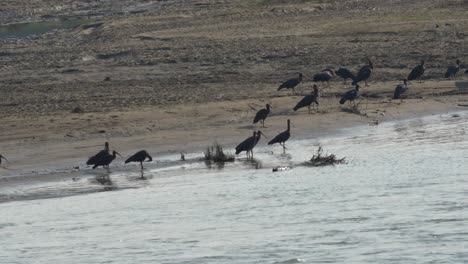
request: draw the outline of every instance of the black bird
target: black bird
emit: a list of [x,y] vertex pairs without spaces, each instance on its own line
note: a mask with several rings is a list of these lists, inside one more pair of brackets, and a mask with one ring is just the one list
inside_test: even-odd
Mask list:
[[105,142],[105,149],[100,151],[95,155],[89,158],[87,162],[86,161],[86,165],[92,165],[96,164],[97,161],[107,156],[108,155],[110,155],[109,143],[107,142]]
[[346,83],[346,80],[349,79],[353,80],[354,82],[355,77],[353,73],[349,70],[345,68],[339,68],[338,71],[335,72],[336,75],[344,79],[344,83]]
[[406,79],[403,79],[403,84],[398,84],[395,89],[393,99],[400,99],[400,96],[408,90],[407,81]]
[[125,161],[125,165],[126,164],[130,162],[140,162],[141,170],[143,170],[143,166],[142,163],[147,159],[148,159],[147,162],[151,162],[152,161],[152,157],[150,156],[146,150],[143,150],[139,151],[130,157]]
[[254,144],[250,151],[251,155],[251,158],[253,158],[253,149],[257,144],[260,140],[261,139],[261,135],[264,135],[266,137],[260,130],[258,130],[255,138]]
[[251,150],[252,150],[256,143],[257,137],[257,133],[258,132],[254,131],[252,136],[246,139],[242,142],[235,148],[236,152],[236,155],[244,151],[246,151],[247,157],[248,159],[250,156]]
[[6,159],[7,158],[2,155],[0,155],[0,166],[2,162],[2,159],[7,160],[5,161],[10,162]]
[[332,70],[327,69],[323,71],[314,75],[312,81],[315,82],[327,82],[327,85],[332,78],[334,74]]
[[455,77],[458,72],[460,68],[460,62],[457,58],[456,62],[456,66],[450,66],[448,67],[446,72],[444,76],[446,78],[448,78]]
[[287,130],[282,132],[270,141],[269,140],[268,145],[272,145],[273,144],[278,143],[283,146],[283,150],[286,150],[285,143],[290,137],[290,127],[291,123],[289,119],[287,121]]
[[362,81],[365,81],[365,85],[368,86],[367,80],[371,77],[373,70],[373,65],[372,61],[368,58],[366,58],[368,62],[368,65],[365,65],[361,67],[354,79],[352,85],[355,85]]
[[354,106],[356,106],[355,101],[355,99],[359,97],[359,90],[360,86],[356,84],[355,89],[354,89],[347,91],[342,97],[339,102],[340,104],[344,104],[346,101],[353,102],[354,104]]
[[410,81],[414,80],[419,79],[421,80],[421,76],[423,75],[425,70],[424,67],[424,60],[421,60],[421,63],[413,68],[409,75],[408,74],[407,80]]
[[278,91],[284,88],[288,89],[292,89],[293,93],[294,94],[295,94],[294,89],[302,80],[303,78],[302,72],[301,74],[300,72],[298,78],[293,78],[288,80],[279,86]]
[[319,96],[318,88],[314,83],[312,92],[310,95],[306,95],[301,101],[299,101],[293,109],[295,111],[306,106],[308,107],[308,111],[310,115],[311,112],[311,104],[315,103],[318,109],[319,104],[318,100]]
[[468,74],[468,69],[467,69],[463,72],[466,74]]
[[262,109],[257,112],[255,117],[253,121],[253,124],[255,124],[259,122],[259,120],[262,124],[262,127],[264,127],[264,122],[268,115],[269,115],[271,107],[270,104],[266,104],[266,108]]
[[112,155],[108,154],[107,155],[102,157],[94,163],[93,169],[95,169],[99,166],[106,167],[108,170],[110,163],[116,158],[116,154],[117,155],[121,156],[118,152],[114,151],[113,150]]

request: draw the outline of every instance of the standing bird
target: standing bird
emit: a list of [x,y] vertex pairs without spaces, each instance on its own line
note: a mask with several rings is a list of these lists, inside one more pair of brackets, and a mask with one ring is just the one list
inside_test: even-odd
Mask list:
[[347,100],[349,103],[353,102],[354,103],[354,107],[356,107],[355,100],[356,99],[359,97],[359,90],[360,86],[356,84],[355,89],[354,89],[347,91],[342,97],[339,102],[340,104],[344,104]]
[[345,68],[339,68],[338,71],[335,72],[336,75],[342,78],[343,78],[345,84],[347,79],[350,79],[354,81],[355,77],[353,73],[349,70]]
[[287,130],[282,132],[275,137],[270,141],[269,140],[268,145],[272,145],[273,144],[278,143],[283,146],[283,150],[287,149],[286,148],[285,143],[290,137],[290,128],[291,122],[288,118],[287,123]]
[[95,169],[99,166],[106,167],[108,170],[110,163],[116,158],[116,154],[117,155],[121,156],[118,152],[114,151],[113,150],[112,155],[108,154],[107,155],[102,157],[94,163],[93,169]]
[[406,79],[403,79],[403,84],[398,84],[395,89],[393,99],[400,99],[400,96],[408,90],[407,81]]
[[260,140],[261,139],[261,135],[264,135],[266,138],[265,134],[264,134],[259,130],[258,130],[255,138],[254,143],[250,151],[251,155],[250,155],[252,159],[253,157],[253,149],[257,144]]
[[332,78],[334,75],[334,74],[333,70],[326,68],[328,69],[325,69],[321,72],[314,75],[312,81],[315,82],[327,82],[328,85],[329,83],[329,82]]
[[444,76],[445,78],[449,78],[453,77],[454,78],[458,72],[460,68],[460,62],[457,58],[456,62],[456,66],[450,66],[448,67],[446,72]]
[[288,89],[292,89],[293,93],[294,94],[295,94],[294,89],[302,80],[303,78],[302,72],[301,74],[300,72],[298,78],[293,78],[286,81],[282,84],[281,84],[277,90],[279,91],[284,88]]
[[259,120],[262,124],[262,127],[264,127],[264,122],[265,120],[268,116],[270,112],[271,107],[270,104],[266,104],[266,108],[262,109],[257,112],[255,117],[253,121],[253,124],[255,124],[259,122]]
[[421,60],[421,63],[413,68],[409,75],[408,74],[407,80],[410,81],[418,79],[421,80],[421,76],[423,75],[425,70],[424,67],[424,60]]
[[236,150],[235,154],[237,155],[242,152],[246,150],[247,158],[251,157],[250,156],[251,150],[252,150],[256,143],[257,136],[257,132],[255,131],[254,131],[252,136],[246,139],[238,145],[235,149]]
[[368,58],[366,58],[368,62],[368,65],[365,65],[361,67],[357,74],[352,83],[352,85],[355,85],[362,81],[365,81],[365,86],[368,86],[367,80],[371,77],[373,70],[373,65],[372,61]]
[[315,103],[316,106],[318,111],[319,102],[318,101],[319,93],[317,85],[314,84],[312,93],[310,95],[306,95],[301,101],[299,101],[293,109],[295,111],[306,106],[308,107],[308,111],[310,115],[311,112],[311,104]]
[[109,143],[107,142],[105,142],[105,149],[100,151],[95,155],[89,158],[87,162],[86,161],[86,165],[92,165],[96,164],[97,161],[107,156],[108,155],[110,155]]
[[466,69],[464,73],[467,74],[468,74],[468,69]]
[[126,164],[130,162],[140,162],[141,170],[143,170],[144,169],[142,163],[147,159],[148,159],[147,162],[151,162],[152,161],[152,157],[150,156],[146,150],[143,150],[139,151],[130,157],[125,161],[125,165]]
[[7,158],[2,155],[0,155],[0,166],[2,162],[2,159],[7,160],[5,161],[10,162],[6,159]]

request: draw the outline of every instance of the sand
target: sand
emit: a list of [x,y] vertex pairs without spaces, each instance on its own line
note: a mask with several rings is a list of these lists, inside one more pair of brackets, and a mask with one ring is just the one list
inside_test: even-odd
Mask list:
[[[39,171],[84,169],[86,159],[101,149],[105,140],[125,157],[145,148],[156,157],[170,153],[197,152],[201,155],[206,146],[216,141],[229,149],[251,134],[253,129],[260,129],[270,138],[284,130],[288,117],[295,124],[291,140],[307,137],[318,137],[334,133],[345,126],[368,125],[418,116],[465,110],[468,103],[468,78],[460,73],[454,81],[441,78],[446,68],[458,58],[464,62],[468,60],[466,47],[468,16],[463,1],[448,1],[444,5],[437,1],[392,1],[397,3],[389,6],[386,1],[334,1],[330,4],[298,1],[259,1],[254,4],[244,1],[168,1],[163,4],[151,0],[142,6],[130,1],[120,1],[118,7],[89,0],[90,5],[57,9],[45,8],[62,2],[50,1],[23,6],[21,1],[10,2],[2,11],[2,23],[11,23],[69,17],[91,19],[87,25],[22,39],[1,39],[0,104],[0,152],[10,160],[5,169],[0,169],[0,175],[34,174]],[[345,66],[355,71],[365,63],[364,57],[370,57],[375,65],[374,75],[362,91],[364,100],[360,103],[358,113],[338,104],[340,95],[352,87],[336,77],[330,84],[319,84],[322,94],[320,110],[309,115],[306,110],[292,112],[292,107],[301,99],[301,95],[291,96],[289,91],[276,91],[280,83],[302,71],[306,79],[296,90],[303,95],[311,91],[311,75],[325,68]],[[426,59],[426,71],[422,83],[413,82],[404,100],[390,100],[394,88],[421,59]],[[268,103],[272,104],[273,112],[266,122],[266,128],[251,123],[256,111]],[[113,13],[111,8],[140,11]],[[99,14],[92,10],[108,10]]]

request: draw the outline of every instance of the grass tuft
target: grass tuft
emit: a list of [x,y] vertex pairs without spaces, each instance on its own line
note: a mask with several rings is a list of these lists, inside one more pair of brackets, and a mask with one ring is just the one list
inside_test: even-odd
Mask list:
[[205,157],[205,161],[209,161],[217,163],[228,162],[233,162],[235,159],[234,155],[230,154],[225,154],[223,150],[222,146],[216,142],[212,145],[207,147],[206,151],[204,153]]

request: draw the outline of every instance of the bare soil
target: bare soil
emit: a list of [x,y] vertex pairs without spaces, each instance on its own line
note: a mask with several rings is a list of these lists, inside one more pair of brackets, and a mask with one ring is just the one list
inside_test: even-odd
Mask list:
[[[273,134],[284,129],[285,119],[292,118],[298,134],[306,135],[332,132],[340,127],[361,124],[373,124],[391,119],[463,109],[468,103],[468,79],[461,71],[455,80],[442,79],[446,68],[458,59],[468,64],[468,1],[394,1],[372,0],[318,1],[244,0],[225,1],[217,0],[179,1],[36,1],[16,0],[3,2],[0,11],[0,22],[4,24],[61,19],[90,19],[90,23],[70,29],[54,31],[41,35],[18,39],[0,39],[0,152],[14,162],[9,166],[21,169],[33,169],[39,164],[59,165],[64,160],[75,162],[99,150],[104,140],[109,140],[120,150],[151,149],[158,152],[176,152],[194,149],[214,140],[231,144],[252,134],[251,120],[256,111],[268,102],[273,104],[273,116],[267,119],[265,133]],[[366,56],[374,62],[375,70],[368,87],[361,89],[367,99],[360,104],[358,114],[338,104],[338,97],[351,86],[336,77],[329,85],[319,84],[322,91],[320,111],[311,115],[305,110],[295,113],[291,109],[301,96],[290,96],[290,91],[276,91],[280,83],[302,71],[306,80],[296,89],[304,94],[311,92],[311,76],[325,68],[347,67],[355,71],[364,64]],[[404,100],[390,100],[394,88],[422,58],[427,62],[422,83],[413,82]]]

